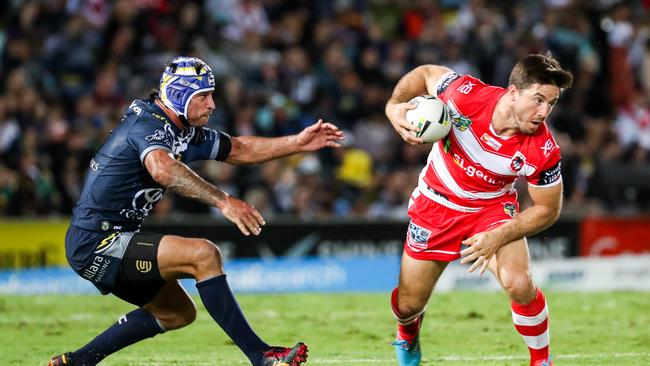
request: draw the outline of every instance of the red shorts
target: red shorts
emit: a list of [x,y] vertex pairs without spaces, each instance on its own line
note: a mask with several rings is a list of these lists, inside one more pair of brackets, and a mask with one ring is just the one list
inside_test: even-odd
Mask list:
[[505,200],[496,205],[488,206],[477,212],[464,212],[455,210],[442,205],[422,194],[416,189],[412,196],[408,211],[410,221],[404,247],[407,254],[414,259],[425,260],[452,261],[460,258],[461,242],[477,233],[489,230],[511,220],[513,215],[519,210],[516,198],[512,201]]

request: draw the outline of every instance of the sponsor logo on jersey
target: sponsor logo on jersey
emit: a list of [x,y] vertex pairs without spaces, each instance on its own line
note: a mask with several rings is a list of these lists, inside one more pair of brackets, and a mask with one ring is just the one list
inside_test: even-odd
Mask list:
[[102,253],[109,249],[113,243],[115,243],[119,238],[121,234],[118,232],[114,232],[102,240],[100,244],[95,248],[95,253],[98,254]]
[[539,185],[546,185],[554,182],[558,180],[561,176],[561,163],[559,160],[555,165],[548,169],[544,171],[540,174],[540,180]]
[[514,217],[517,211],[516,208],[517,207],[515,203],[511,203],[509,202],[504,204],[504,212],[510,216],[510,217]]
[[98,282],[102,279],[106,272],[111,262],[110,258],[99,255],[96,255],[93,259],[84,269],[81,276],[88,280]]
[[489,175],[480,169],[470,163],[466,163],[466,162],[459,154],[453,153],[453,160],[465,173],[469,177],[475,178],[486,182],[490,184],[497,185],[505,184],[505,182],[501,180],[497,180],[496,177]]
[[445,77],[440,82],[437,89],[437,93],[438,95],[444,92],[453,81],[461,77],[460,76],[460,75],[456,73],[449,73],[443,76]]
[[137,270],[142,273],[146,273],[152,270],[152,262],[147,260],[136,260],[135,264],[136,270]]
[[423,227],[417,225],[411,221],[409,225],[409,229],[408,242],[409,246],[415,249],[426,249],[427,245],[431,232]]
[[140,116],[142,112],[142,108],[138,106],[136,101],[133,101],[131,105],[130,104],[129,109],[132,109],[136,114],[136,115]]
[[155,142],[168,140],[168,136],[167,135],[163,130],[157,129],[156,129],[153,134],[145,136],[145,140],[149,142]]
[[549,155],[552,150],[554,149],[555,145],[551,139],[548,139],[545,143],[540,149],[542,149],[545,157]]
[[161,198],[162,200],[163,190],[159,188],[146,188],[138,191],[132,200],[132,208],[120,210],[120,213],[128,219],[133,220],[143,220],[149,213]]
[[94,171],[98,171],[99,167],[99,164],[92,158],[89,165],[90,169]]
[[464,84],[457,88],[457,90],[461,93],[466,95],[470,93],[472,90],[475,85],[476,87],[476,83],[474,83],[469,80],[467,80]]
[[510,161],[509,169],[513,172],[517,173],[524,167],[525,163],[525,157],[521,152],[517,151]]
[[487,133],[485,133],[481,136],[481,140],[484,142],[493,149],[498,151],[501,147],[503,145],[494,138]]

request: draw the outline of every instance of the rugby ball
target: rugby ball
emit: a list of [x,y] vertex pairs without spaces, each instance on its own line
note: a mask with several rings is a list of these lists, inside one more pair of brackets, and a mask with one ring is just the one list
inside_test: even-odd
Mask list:
[[418,132],[412,132],[415,137],[421,138],[424,142],[429,143],[436,142],[448,135],[452,125],[449,111],[444,102],[434,96],[428,95],[422,95],[411,99],[410,103],[416,104],[416,107],[407,111],[405,116],[407,121],[421,130]]

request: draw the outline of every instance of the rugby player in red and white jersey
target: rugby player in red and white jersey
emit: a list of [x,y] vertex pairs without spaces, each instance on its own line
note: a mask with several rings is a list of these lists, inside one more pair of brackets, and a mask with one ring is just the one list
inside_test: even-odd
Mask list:
[[[543,230],[555,222],[560,213],[562,198],[562,182],[560,172],[560,151],[545,122],[563,90],[571,86],[573,76],[549,55],[534,54],[524,57],[513,67],[507,88],[488,85],[471,76],[458,74],[443,66],[423,65],[404,75],[397,84],[386,106],[386,114],[396,131],[410,144],[421,144],[422,140],[414,137],[411,131],[418,130],[404,119],[406,111],[414,106],[407,103],[412,97],[424,94],[436,95],[444,101],[451,111],[453,128],[446,138],[434,144],[410,201],[408,212],[410,221],[402,259],[398,286],[393,290],[391,305],[398,322],[396,345],[398,364],[412,366],[419,365],[421,357],[419,331],[426,305],[437,280],[449,262],[462,257],[461,263],[472,263],[468,271],[490,269],[511,299],[512,318],[518,332],[522,335],[531,355],[531,366],[550,366],[548,312],[544,295],[531,278],[529,254],[525,237]],[[520,176],[525,177],[533,205],[519,213],[514,181]],[[468,246],[461,251],[461,244]]]

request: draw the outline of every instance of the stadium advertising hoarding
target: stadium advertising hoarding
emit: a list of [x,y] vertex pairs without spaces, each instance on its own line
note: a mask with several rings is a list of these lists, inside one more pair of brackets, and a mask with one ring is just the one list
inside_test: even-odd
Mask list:
[[[238,259],[224,262],[224,267],[231,285],[237,292],[307,292],[311,291],[352,292],[385,291],[397,282],[400,257],[395,255],[385,256],[326,259],[316,258],[262,260],[258,259]],[[16,271],[0,270],[0,294],[39,294],[56,293],[79,294],[87,293],[99,294],[92,284],[74,273],[69,267],[49,267],[51,268],[28,269]],[[185,288],[193,294],[197,293],[194,279],[181,280]]]
[[[208,218],[180,220],[171,222],[151,220],[145,223],[144,230],[195,237],[205,237],[219,244],[225,258],[260,258],[265,259],[281,257],[294,258],[313,256],[324,258],[337,257],[369,257],[401,254],[407,223],[402,221],[330,220],[326,221],[298,222],[287,220],[270,220],[259,237],[245,237],[229,223]],[[528,238],[531,256],[534,260],[557,259],[583,255],[611,255],[629,253],[650,253],[650,218],[589,218],[582,220],[565,217],[546,230]],[[0,222],[0,269],[66,265],[64,241],[68,221],[5,221]]]
[[[317,256],[322,258],[335,257],[368,257],[386,255],[401,255],[407,226],[406,221],[378,221],[352,220],[308,222],[299,222],[284,220],[270,221],[264,228],[261,235],[257,237],[244,237],[230,223],[219,223],[209,220],[200,222],[193,221],[165,222],[150,221],[145,224],[145,230],[180,235],[207,238],[220,245],[223,255],[227,258],[271,258],[280,257],[297,258],[307,256]],[[564,219],[542,232],[529,238],[532,259],[554,259],[570,257],[578,255],[578,233],[579,221],[572,219]]]
[[650,253],[650,217],[642,218],[615,218],[594,217],[590,218],[586,218],[581,222],[580,237],[580,256],[606,256],[626,254],[645,254]]
[[25,221],[1,220],[0,225],[0,269],[5,269],[31,267],[41,267],[61,265],[67,265],[64,246],[65,235],[68,225],[68,221]]
[[[224,267],[231,285],[236,292],[389,292],[397,282],[400,257],[394,255],[370,257],[282,259],[267,260],[257,259],[236,259],[225,262]],[[650,255],[575,258],[535,261],[532,270],[536,283],[545,289],[564,291],[594,291],[631,290],[650,291]],[[69,267],[53,267],[42,269],[31,269],[16,271],[0,271],[0,295],[65,293],[70,294],[100,294],[91,284],[75,274]],[[468,267],[455,262],[448,266],[436,286],[436,291],[443,292],[459,290],[478,291],[498,291],[501,287],[491,274],[480,276],[476,273],[468,273]],[[193,279],[181,280],[186,289],[193,294],[197,293]]]

